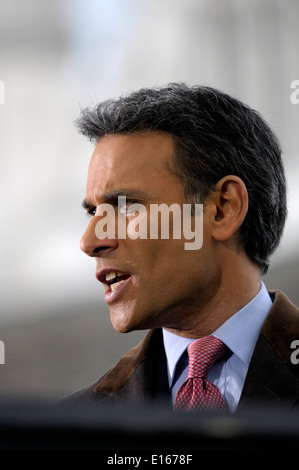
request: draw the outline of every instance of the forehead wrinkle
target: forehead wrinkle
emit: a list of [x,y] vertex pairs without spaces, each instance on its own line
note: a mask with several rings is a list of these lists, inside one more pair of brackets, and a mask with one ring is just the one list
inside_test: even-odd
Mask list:
[[97,205],[103,203],[114,202],[118,197],[123,196],[138,200],[138,201],[147,202],[152,199],[152,196],[145,192],[141,190],[135,189],[129,189],[121,188],[105,193],[101,194],[97,194],[95,198],[95,204],[93,204],[91,200],[87,198],[85,198],[82,204],[84,208],[89,208],[94,205]]
[[102,197],[103,199],[108,200],[117,198],[119,196],[124,196],[137,199],[141,199],[145,201],[149,199],[150,198],[149,194],[144,191],[137,189],[132,189],[120,188],[104,194]]

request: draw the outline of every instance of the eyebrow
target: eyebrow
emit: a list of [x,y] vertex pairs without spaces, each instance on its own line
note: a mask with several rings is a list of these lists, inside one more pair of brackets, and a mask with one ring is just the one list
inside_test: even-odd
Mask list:
[[[147,202],[150,198],[148,194],[143,191],[139,190],[120,189],[101,195],[98,199],[105,203],[109,203],[117,205],[118,201],[118,197],[124,196],[136,202]],[[95,206],[91,201],[85,198],[82,203],[82,207],[87,210]]]

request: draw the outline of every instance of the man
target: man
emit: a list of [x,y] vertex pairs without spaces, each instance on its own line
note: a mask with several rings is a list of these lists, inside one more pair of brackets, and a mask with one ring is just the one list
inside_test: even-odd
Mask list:
[[[282,405],[290,409],[299,403],[299,367],[291,363],[291,343],[299,337],[299,311],[282,292],[267,292],[260,276],[268,270],[270,256],[280,242],[286,217],[286,185],[279,144],[273,133],[257,112],[230,96],[209,87],[189,87],[184,84],[172,84],[158,89],[142,89],[118,100],[101,103],[94,110],[86,109],[78,122],[79,131],[97,143],[89,165],[86,198],[83,205],[92,217],[81,242],[81,249],[96,261],[96,277],[105,287],[105,299],[110,308],[111,320],[115,329],[123,333],[141,329],[150,329],[143,341],[120,360],[118,364],[94,384],[65,398],[68,402],[97,404],[148,403],[163,399],[176,409],[218,409],[214,402],[218,402],[232,413],[249,404]],[[186,236],[158,237],[130,237],[130,226],[138,214],[135,204],[146,209],[146,235],[150,234],[151,206],[165,204],[168,208],[175,204],[182,208],[187,204],[192,205],[191,224],[194,229],[197,204],[203,204],[202,227],[203,242],[200,249],[186,249]],[[192,352],[188,345],[199,339],[204,357],[212,348],[210,340],[222,346],[207,373],[197,372],[197,378],[190,373]],[[115,233],[98,229],[108,204],[113,207]],[[119,236],[121,213],[126,215],[127,237]],[[200,398],[189,396],[195,386]],[[175,225],[175,216],[169,218],[170,230]]]

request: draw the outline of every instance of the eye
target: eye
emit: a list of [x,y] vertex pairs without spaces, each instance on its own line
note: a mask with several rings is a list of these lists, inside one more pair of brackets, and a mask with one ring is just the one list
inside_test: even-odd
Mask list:
[[93,217],[95,215],[96,211],[96,207],[90,207],[86,212],[87,217]]

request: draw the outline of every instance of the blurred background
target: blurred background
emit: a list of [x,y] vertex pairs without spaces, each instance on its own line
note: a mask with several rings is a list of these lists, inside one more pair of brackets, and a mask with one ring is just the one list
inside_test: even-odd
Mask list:
[[298,242],[299,234],[298,201],[299,105],[291,104],[291,82],[299,78],[299,2],[294,0],[54,0],[47,2],[40,0],[0,0],[0,79],[5,88],[5,102],[0,105],[0,186],[1,200],[0,339],[5,343],[5,365],[0,365],[0,394],[10,397],[53,400],[95,381],[124,353],[144,336],[144,331],[123,335],[115,332],[110,324],[108,308],[103,301],[103,290],[94,277],[94,262],[79,250],[79,241],[88,221],[80,205],[84,197],[88,163],[93,149],[90,143],[77,134],[74,123],[82,108],[144,86],[156,86],[176,81],[213,86],[233,95],[261,112],[279,137],[282,145],[289,188],[289,217],[282,243],[272,260],[271,268],[264,280],[268,288],[282,288],[294,303],[299,304],[299,261]]

